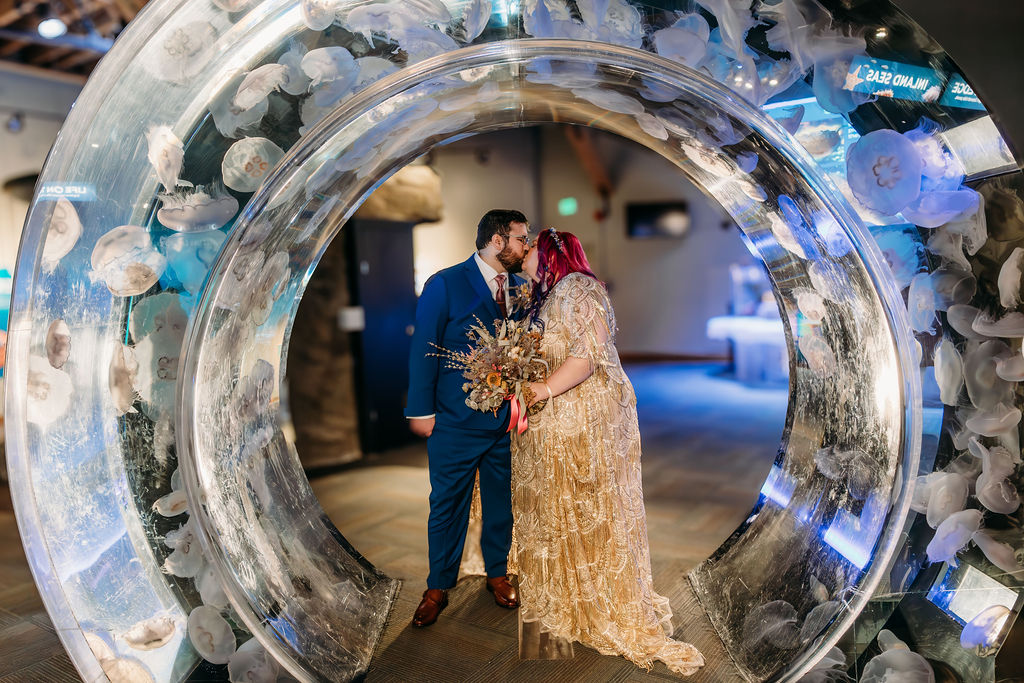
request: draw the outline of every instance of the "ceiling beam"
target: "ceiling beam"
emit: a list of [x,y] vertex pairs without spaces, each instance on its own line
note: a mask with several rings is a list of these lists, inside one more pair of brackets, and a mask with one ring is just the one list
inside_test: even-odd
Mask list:
[[67,71],[78,67],[91,61],[98,61],[99,55],[88,52],[76,52],[50,65],[50,68],[60,71]]
[[48,65],[55,60],[67,56],[70,52],[78,52],[72,48],[60,46],[45,49],[26,60],[30,64],[39,66],[44,65]]
[[31,44],[29,42],[18,40],[14,40],[12,41],[8,41],[0,46],[0,58],[6,58],[11,56],[23,49]]

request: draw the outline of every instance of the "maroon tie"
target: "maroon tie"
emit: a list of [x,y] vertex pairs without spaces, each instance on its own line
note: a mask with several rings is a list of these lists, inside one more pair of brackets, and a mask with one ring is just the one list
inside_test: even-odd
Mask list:
[[499,274],[494,277],[497,284],[497,288],[495,296],[495,300],[497,304],[502,317],[508,317],[506,304],[505,281],[505,274]]

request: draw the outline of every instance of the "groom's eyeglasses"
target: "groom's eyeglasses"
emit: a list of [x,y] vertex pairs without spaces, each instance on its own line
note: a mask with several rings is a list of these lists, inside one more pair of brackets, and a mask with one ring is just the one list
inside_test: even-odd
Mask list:
[[529,236],[525,235],[510,235],[506,238],[518,240],[519,242],[525,246],[529,246]]

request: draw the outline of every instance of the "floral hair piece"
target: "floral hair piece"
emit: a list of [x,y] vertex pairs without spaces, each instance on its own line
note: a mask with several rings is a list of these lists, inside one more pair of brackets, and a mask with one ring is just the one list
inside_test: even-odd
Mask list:
[[557,230],[553,227],[548,228],[548,229],[559,251],[563,253],[563,254],[567,254],[565,246],[563,242],[559,236]]

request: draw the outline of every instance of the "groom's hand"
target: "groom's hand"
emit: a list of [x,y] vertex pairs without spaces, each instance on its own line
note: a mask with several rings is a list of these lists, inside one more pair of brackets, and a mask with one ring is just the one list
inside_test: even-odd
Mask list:
[[409,426],[411,431],[416,435],[423,438],[429,437],[432,433],[435,423],[435,417],[430,417],[428,418],[413,418],[409,419]]

